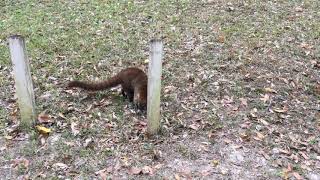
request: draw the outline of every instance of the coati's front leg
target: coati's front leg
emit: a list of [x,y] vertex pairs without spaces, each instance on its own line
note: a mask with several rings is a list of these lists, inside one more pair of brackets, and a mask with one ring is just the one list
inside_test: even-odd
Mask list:
[[132,91],[128,88],[122,87],[121,93],[124,97],[129,99],[130,103],[131,102],[133,101],[133,97],[134,97],[133,91]]
[[133,92],[127,92],[127,95],[130,102],[133,102],[134,95]]

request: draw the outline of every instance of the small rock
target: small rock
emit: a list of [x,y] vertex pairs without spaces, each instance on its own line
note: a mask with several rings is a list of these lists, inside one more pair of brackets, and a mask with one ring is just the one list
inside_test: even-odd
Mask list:
[[309,173],[307,176],[308,179],[311,180],[320,180],[320,175],[319,174]]
[[264,127],[260,125],[256,125],[256,130],[259,131],[263,130],[264,128]]

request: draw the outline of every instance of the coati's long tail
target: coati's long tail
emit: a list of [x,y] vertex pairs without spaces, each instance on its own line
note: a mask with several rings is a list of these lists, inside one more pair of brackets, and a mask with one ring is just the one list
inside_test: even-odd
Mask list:
[[119,75],[115,75],[115,76],[103,81],[99,82],[93,82],[77,81],[73,81],[69,82],[67,86],[70,87],[78,87],[83,89],[88,90],[94,91],[107,89],[113,87],[114,87],[122,83],[121,77]]

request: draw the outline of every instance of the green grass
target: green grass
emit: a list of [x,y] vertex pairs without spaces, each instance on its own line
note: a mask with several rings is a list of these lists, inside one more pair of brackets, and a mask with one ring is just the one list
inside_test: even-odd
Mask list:
[[[265,92],[263,88],[274,86],[278,94],[272,94],[272,107],[287,103],[292,121],[285,121],[285,129],[280,122],[272,124],[277,132],[286,136],[297,124],[292,123],[299,118],[308,123],[297,126],[309,128],[308,133],[314,133],[314,121],[310,122],[312,113],[303,111],[316,107],[315,80],[319,77],[316,70],[311,68],[310,61],[319,58],[319,48],[320,28],[318,8],[320,5],[318,0],[270,1],[253,1],[249,0],[242,2],[230,1],[235,10],[228,11],[228,4],[222,1],[209,3],[189,0],[137,1],[95,0],[88,2],[82,0],[70,1],[41,1],[31,0],[15,2],[7,0],[0,4],[0,99],[11,104],[15,104],[13,96],[13,80],[10,75],[11,68],[8,48],[6,41],[7,37],[13,34],[20,34],[25,37],[34,83],[38,112],[46,111],[54,117],[53,134],[61,134],[61,140],[56,144],[50,144],[48,149],[39,147],[36,133],[31,136],[31,142],[22,149],[18,149],[20,154],[34,159],[29,168],[36,172],[46,170],[47,177],[53,177],[59,173],[52,170],[51,165],[70,155],[70,160],[64,163],[71,167],[75,167],[79,157],[86,163],[77,173],[82,177],[92,179],[96,170],[107,167],[108,161],[128,157],[136,164],[147,165],[143,158],[148,159],[141,151],[160,150],[165,153],[170,149],[162,146],[162,142],[178,152],[174,155],[193,160],[203,156],[186,143],[171,142],[169,134],[179,136],[186,130],[191,137],[203,135],[205,142],[209,131],[215,132],[221,129],[226,133],[225,138],[234,139],[228,136],[228,132],[237,132],[240,124],[247,120],[243,117],[255,107],[260,118],[267,118],[268,122],[275,122],[276,115],[266,110],[266,106],[260,99]],[[156,144],[144,141],[143,133],[138,130],[135,123],[144,119],[137,116],[124,109],[129,102],[114,92],[100,92],[92,96],[83,91],[74,91],[68,94],[64,90],[64,83],[70,79],[85,79],[104,78],[128,66],[147,66],[144,62],[148,57],[148,43],[153,38],[163,38],[165,45],[165,56],[163,66],[163,86],[175,86],[174,92],[170,92],[161,99],[166,106],[162,106],[162,117],[169,122],[164,130],[167,135]],[[5,131],[10,114],[17,108],[12,106],[0,108],[0,135]],[[194,132],[186,127],[194,121],[194,117],[199,118],[206,128]],[[93,139],[96,146],[93,150],[84,148],[82,143],[89,137]],[[267,138],[275,136],[266,136],[271,148],[282,148],[283,142]],[[302,42],[313,46],[312,55],[306,55],[305,50],[299,46]],[[76,122],[81,134],[73,136],[70,126],[71,121]],[[227,96],[234,100],[230,106],[222,106],[221,100]],[[248,107],[239,106],[239,97],[248,99]],[[294,83],[296,87],[280,82],[280,77]],[[208,141],[219,147],[220,139],[212,138]],[[252,141],[249,147],[258,153],[257,145]],[[290,110],[298,111],[306,116],[300,117]],[[219,35],[225,36],[225,42],[219,42]],[[295,8],[302,6],[303,12],[296,12]],[[10,154],[5,158],[14,159],[16,154]],[[164,162],[174,161],[163,156]],[[66,119],[59,117],[59,113],[65,114]],[[45,94],[50,94],[49,98],[40,98]],[[252,121],[252,129],[259,122]],[[302,131],[294,133],[305,137]],[[103,166],[96,167],[92,160]],[[313,145],[317,142],[313,139],[309,144]],[[55,158],[49,160],[48,153]],[[100,105],[101,100],[108,103]],[[292,42],[288,42],[288,38],[293,38]],[[194,53],[195,49],[199,49],[199,53]],[[93,104],[89,112],[85,111]],[[240,107],[236,112],[233,107]],[[249,80],[244,80],[247,74]],[[209,103],[204,107],[203,102]],[[111,123],[113,127],[107,128]]]
[[[39,67],[38,60],[42,63],[46,62],[46,68],[51,69],[49,64],[59,55],[67,56],[70,63],[75,66],[79,66],[79,62],[94,62],[104,58],[112,53],[114,57],[128,51],[134,60],[143,57],[138,48],[140,44],[150,40],[148,39],[141,39],[145,33],[152,35],[150,33],[163,32],[156,29],[164,26],[165,20],[163,14],[177,7],[170,4],[173,1],[150,2],[142,6],[132,1],[92,1],[87,3],[83,1],[77,2],[62,1],[44,2],[30,0],[23,2],[8,4],[0,9],[6,13],[1,13],[0,18],[5,20],[1,23],[0,30],[0,40],[3,41],[9,36],[13,34],[20,34],[26,37],[27,42],[28,52],[35,66]],[[7,64],[9,59],[7,47],[3,44],[0,48],[0,59]],[[171,35],[175,36],[173,32],[169,29],[165,28],[165,32]],[[164,7],[159,13],[153,13],[159,6]],[[180,17],[173,16],[171,21],[176,21]],[[148,24],[144,25],[138,21],[147,21]],[[180,5],[186,4],[181,1]],[[142,26],[147,26],[144,28],[139,28]],[[135,17],[138,17],[137,22]]]

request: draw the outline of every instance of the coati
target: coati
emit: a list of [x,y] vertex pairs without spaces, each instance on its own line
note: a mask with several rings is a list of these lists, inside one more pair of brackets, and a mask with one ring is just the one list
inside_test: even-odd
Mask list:
[[97,91],[100,90],[108,89],[116,86],[121,84],[122,88],[121,92],[123,96],[128,98],[130,102],[134,101],[133,102],[135,106],[142,110],[146,110],[147,104],[147,84],[148,80],[147,76],[143,71],[138,68],[133,67],[129,67],[129,68],[124,69],[114,76],[105,80],[98,82],[71,81],[67,84],[67,87],[71,88],[72,87],[78,87],[87,90]]

